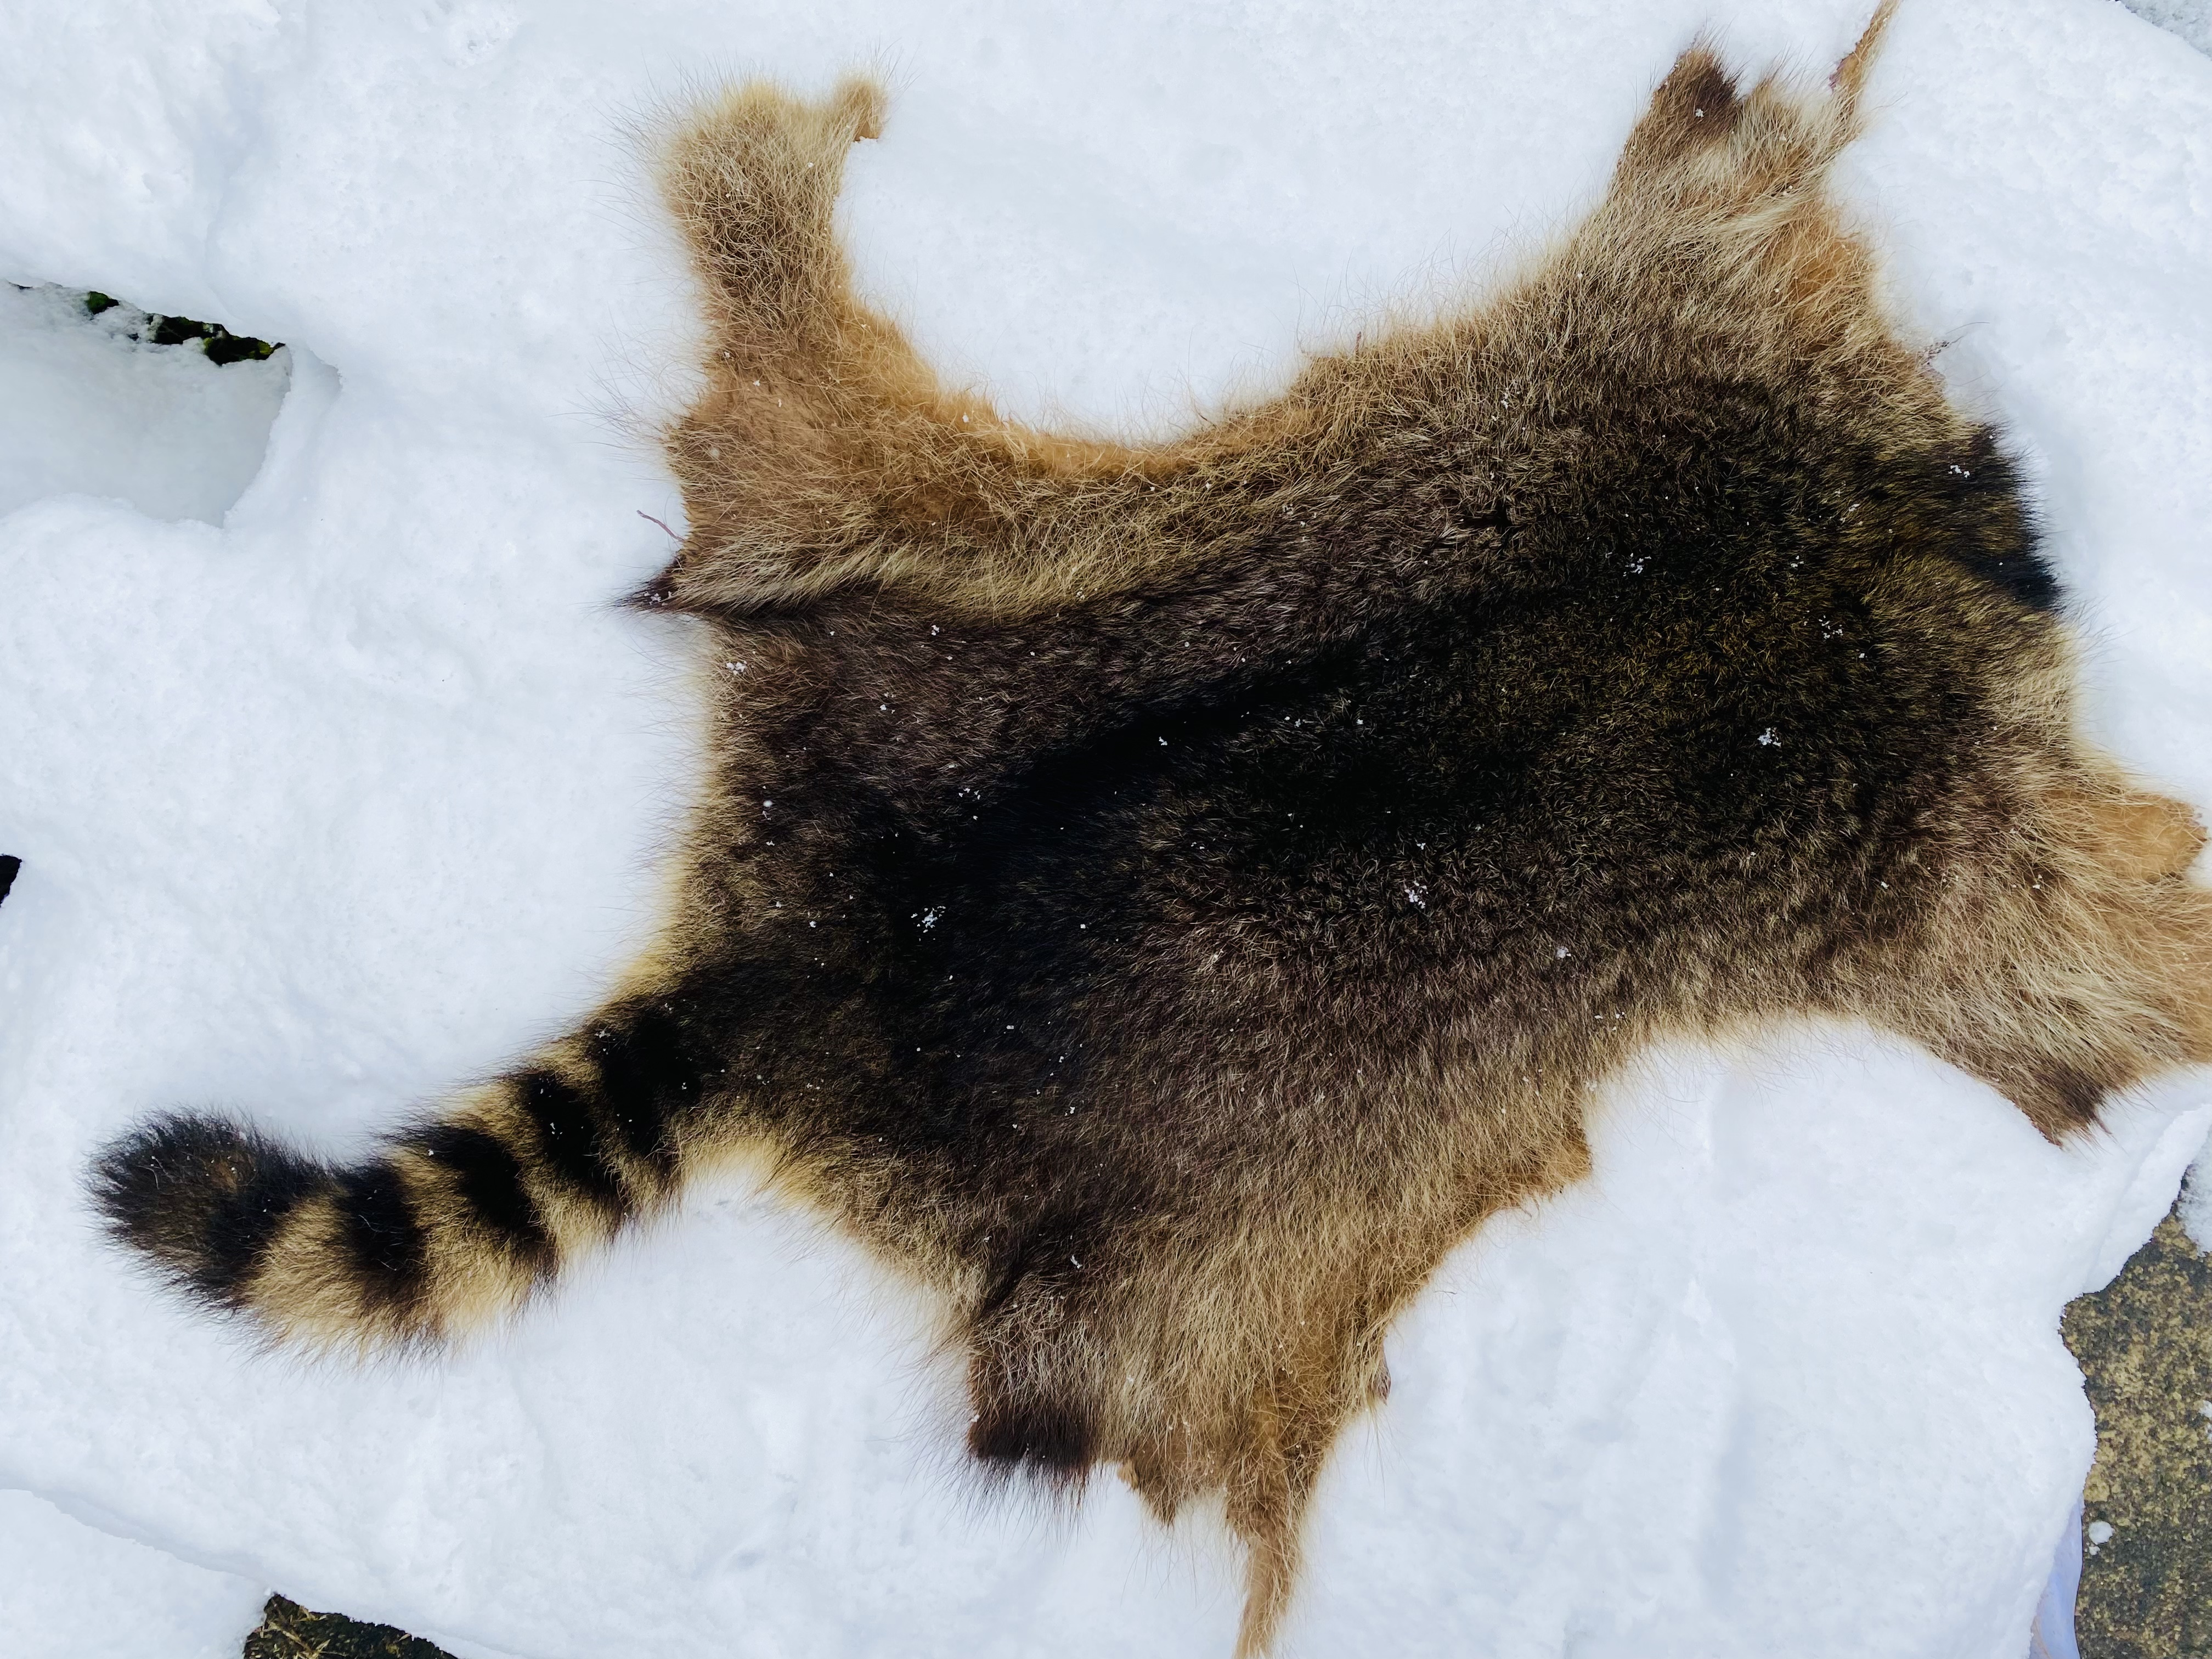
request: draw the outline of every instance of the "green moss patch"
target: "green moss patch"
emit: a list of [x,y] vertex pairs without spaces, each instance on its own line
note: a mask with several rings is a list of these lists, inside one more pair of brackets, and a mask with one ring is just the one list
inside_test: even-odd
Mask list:
[[[160,345],[176,345],[201,341],[205,356],[218,365],[266,359],[276,348],[273,343],[234,334],[221,325],[157,313],[147,313],[145,327],[133,331],[137,337]],[[88,291],[83,298],[87,314],[96,317],[122,304],[118,300],[100,291]]]

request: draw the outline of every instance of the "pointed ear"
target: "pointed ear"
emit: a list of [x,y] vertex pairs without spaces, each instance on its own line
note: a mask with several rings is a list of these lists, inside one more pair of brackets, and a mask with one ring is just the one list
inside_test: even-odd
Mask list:
[[1870,71],[1896,8],[1897,0],[1881,0],[1853,47],[1837,65],[1828,82],[1845,115],[1846,121],[1856,133],[1859,97],[1865,80]]
[[1648,109],[1630,136],[1620,162],[1616,182],[1662,171],[1698,152],[1719,146],[1733,131],[1743,111],[1736,81],[1724,68],[1710,42],[1701,37],[1683,52],[1654,92]]
[[1723,65],[1711,40],[1701,35],[1685,51],[1659,86],[1626,145],[1613,179],[1614,194],[1642,194],[1658,187],[1715,191],[1717,199],[1746,202],[1786,190],[1816,174],[1860,132],[1859,97],[1896,1],[1882,0],[1856,44],[1832,72],[1826,98],[1790,87],[1783,78],[1770,74],[1746,94]]

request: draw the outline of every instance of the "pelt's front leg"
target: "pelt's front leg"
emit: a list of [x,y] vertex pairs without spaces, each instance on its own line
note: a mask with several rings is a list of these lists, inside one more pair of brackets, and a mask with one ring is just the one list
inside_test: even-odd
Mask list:
[[2011,854],[1939,880],[1925,935],[1901,968],[1881,1017],[2000,1090],[2053,1140],[2093,1123],[2106,1097],[2178,1065],[2212,1063],[2212,893],[2187,875],[2205,837],[2185,805],[2094,775],[2057,786],[2029,808]]

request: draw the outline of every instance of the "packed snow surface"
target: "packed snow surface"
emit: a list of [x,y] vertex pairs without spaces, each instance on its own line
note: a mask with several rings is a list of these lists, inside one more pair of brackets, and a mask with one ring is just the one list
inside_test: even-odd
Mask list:
[[2143,18],[2183,39],[2201,52],[2212,53],[2212,0],[2122,0],[2128,8]]
[[198,1568],[163,1552],[74,1519],[54,1504],[27,1492],[0,1490],[0,1635],[9,1659],[236,1659],[246,1634],[258,1623],[266,1592],[252,1580]]
[[[755,70],[813,88],[856,62],[886,65],[898,89],[885,139],[855,149],[843,216],[862,282],[939,363],[1021,416],[1142,434],[1270,387],[1382,312],[1473,293],[1593,202],[1651,83],[1702,25],[1737,63],[1825,72],[1863,22],[1864,0],[1092,5],[738,0],[106,0],[0,10],[0,848],[26,861],[0,925],[0,1486],[39,1493],[0,1505],[9,1652],[191,1652],[234,1641],[262,1586],[411,1628],[465,1655],[1225,1655],[1239,1564],[1204,1516],[1163,1538],[1109,1475],[1069,1515],[980,1493],[958,1467],[958,1369],[933,1350],[929,1310],[841,1241],[732,1181],[608,1255],[512,1329],[439,1363],[310,1364],[262,1352],[158,1293],[97,1238],[81,1193],[92,1151],[149,1111],[220,1105],[336,1152],[580,1014],[641,941],[701,756],[682,629],[611,605],[665,558],[680,507],[647,434],[681,399],[696,335],[683,266],[645,187],[636,133],[704,85]],[[1327,1476],[1287,1653],[1631,1656],[2020,1656],[2092,1453],[2092,1420],[2056,1319],[2148,1234],[2210,1122],[2201,1074],[2116,1103],[2107,1132],[2054,1149],[1997,1097],[1917,1051],[1854,1030],[1794,1030],[1744,1053],[1660,1054],[1596,1106],[1593,1180],[1470,1241],[1392,1334],[1393,1397],[1348,1437]],[[2091,724],[2148,777],[2212,808],[2212,64],[2106,0],[1905,0],[1838,186],[1883,247],[1901,324],[2021,451],[2085,636]],[[54,298],[51,283],[287,342],[285,362],[223,368],[139,351]],[[56,1585],[130,1582],[104,1634]],[[85,1523],[156,1548],[137,1577]]]

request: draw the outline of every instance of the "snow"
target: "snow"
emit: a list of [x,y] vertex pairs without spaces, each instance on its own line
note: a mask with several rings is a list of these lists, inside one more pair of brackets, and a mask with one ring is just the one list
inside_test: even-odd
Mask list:
[[[2083,1563],[2082,1519],[2085,1504],[2078,1498],[2066,1527],[2061,1532],[2053,1571],[2039,1602],[2032,1630],[2028,1659],[2081,1659],[2075,1628],[2075,1609]],[[2088,1553],[2095,1553],[2097,1528],[2103,1528],[2109,1537],[2110,1526],[2101,1521],[2091,1523]]]
[[2212,1156],[2207,1156],[2192,1166],[2180,1194],[2179,1207],[2180,1222],[2199,1249],[2212,1252]]
[[219,522],[258,471],[288,381],[289,357],[217,366],[197,343],[162,346],[142,338],[150,319],[134,307],[118,304],[88,317],[84,295],[49,286],[24,289],[0,283],[0,515],[47,496],[75,493],[123,498],[149,518]]
[[[9,1651],[190,1653],[234,1640],[261,1586],[417,1631],[462,1655],[586,1659],[632,1652],[1225,1655],[1235,1627],[1237,1564],[1202,1516],[1163,1539],[1109,1476],[1070,1515],[979,1492],[957,1464],[958,1383],[913,1297],[842,1242],[732,1182],[583,1273],[515,1328],[446,1361],[350,1367],[261,1354],[160,1296],[97,1241],[79,1192],[91,1150],[149,1110],[218,1103],[336,1151],[580,1013],[643,937],[699,753],[684,639],[611,604],[664,557],[678,500],[642,432],[682,398],[693,325],[682,270],[642,183],[635,133],[692,87],[756,68],[807,87],[873,58],[899,87],[885,141],[856,149],[844,216],[863,282],[939,362],[1024,416],[1143,433],[1287,378],[1296,354],[1504,269],[1593,200],[1651,82],[1701,23],[1741,62],[1830,64],[1863,21],[1861,0],[1237,6],[541,0],[112,0],[0,12],[0,274],[33,291],[0,291],[0,848],[25,859],[0,931],[0,1481],[62,1504],[7,1499]],[[2093,1433],[2057,1310],[2113,1273],[2164,1212],[2212,1116],[2202,1074],[2142,1090],[2096,1138],[2053,1149],[1982,1086],[1865,1032],[1784,1031],[1742,1053],[1658,1055],[1599,1109],[1593,1181],[1468,1243],[1391,1335],[1395,1393],[1330,1467],[1286,1653],[2018,1656],[2069,1531]],[[2106,0],[1905,0],[1839,185],[1884,246],[1899,309],[1964,398],[2004,422],[2023,452],[2080,617],[2095,731],[2150,777],[2212,808],[2212,64]],[[215,366],[132,344],[38,286],[96,289],[288,344],[287,364]],[[98,1630],[62,1585],[117,1585]]]
[[2122,0],[2130,10],[2154,25],[2167,30],[2201,52],[2212,53],[2212,0]]
[[161,1552],[75,1520],[52,1504],[26,1492],[0,1490],[0,1625],[11,1659],[234,1659],[247,1632],[258,1623],[267,1591],[249,1580],[192,1567]]

